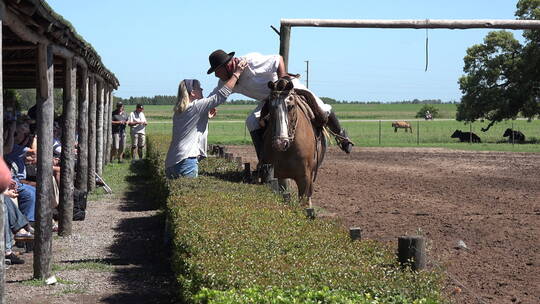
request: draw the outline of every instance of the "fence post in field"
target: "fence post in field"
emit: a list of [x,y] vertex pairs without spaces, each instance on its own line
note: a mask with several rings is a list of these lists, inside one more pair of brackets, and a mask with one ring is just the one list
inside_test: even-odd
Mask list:
[[419,133],[420,135],[419,129],[420,131],[420,120],[417,120],[417,145],[419,145],[420,140]]
[[424,268],[426,263],[425,244],[425,239],[421,236],[403,236],[398,238],[398,260],[401,266],[404,267],[410,266],[414,270],[420,270]]
[[379,120],[379,131],[378,142],[380,146],[381,144],[381,120]]
[[514,123],[513,120],[511,125],[512,133],[512,146],[514,149],[514,144],[515,140],[514,135]]
[[469,144],[473,143],[472,142],[472,121],[470,124],[470,129]]

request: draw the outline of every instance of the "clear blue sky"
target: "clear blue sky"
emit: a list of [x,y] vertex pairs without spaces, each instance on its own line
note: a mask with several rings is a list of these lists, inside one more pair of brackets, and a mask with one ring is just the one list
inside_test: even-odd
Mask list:
[[[178,82],[185,78],[199,78],[208,93],[216,84],[217,78],[207,74],[209,53],[219,48],[241,54],[252,52],[275,54],[279,52],[279,37],[269,26],[279,28],[280,18],[364,19],[514,19],[516,0],[431,0],[259,1],[159,0],[151,1],[129,0],[49,0],[50,7],[70,21],[81,35],[94,46],[105,64],[120,80],[121,86],[115,93],[119,97],[165,95],[176,95]],[[483,40],[488,31],[476,29],[464,30],[429,30],[429,69],[425,73],[425,30],[398,29],[293,28],[291,34],[289,72],[305,74],[306,60],[310,62],[309,86],[317,95],[330,97],[340,100],[383,101],[421,99],[459,100],[461,96],[457,82],[462,73],[463,58],[468,47]],[[515,37],[521,37],[521,31],[514,31]],[[231,97],[238,100],[244,97],[236,94]]]

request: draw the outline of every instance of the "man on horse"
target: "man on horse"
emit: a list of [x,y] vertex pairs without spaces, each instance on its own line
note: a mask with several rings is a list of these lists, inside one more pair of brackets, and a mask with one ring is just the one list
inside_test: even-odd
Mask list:
[[[207,72],[207,74],[215,73],[215,76],[220,79],[218,89],[222,83],[235,76],[233,72],[236,66],[241,60],[245,60],[248,65],[244,72],[240,77],[236,86],[234,87],[233,92],[242,94],[248,97],[258,100],[259,104],[250,114],[246,120],[246,124],[250,132],[251,137],[256,150],[259,161],[261,160],[264,130],[259,123],[260,113],[265,100],[269,95],[271,91],[268,86],[268,82],[273,82],[283,78],[290,80],[296,88],[307,90],[307,88],[295,77],[287,73],[282,56],[280,55],[262,55],[258,53],[252,53],[239,57],[234,57],[235,52],[227,53],[222,50],[216,50],[209,55],[210,68]],[[326,114],[327,126],[335,136],[340,148],[347,153],[351,152],[353,145],[348,136],[346,131],[341,127],[339,121],[329,105],[313,94],[319,108]]]

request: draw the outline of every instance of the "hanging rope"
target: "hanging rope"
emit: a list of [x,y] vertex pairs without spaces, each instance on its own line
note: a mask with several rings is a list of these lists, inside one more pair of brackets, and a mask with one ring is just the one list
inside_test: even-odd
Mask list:
[[426,19],[426,33],[425,50],[425,72],[427,72],[429,61],[429,45],[428,30],[427,26],[429,23],[429,19]]

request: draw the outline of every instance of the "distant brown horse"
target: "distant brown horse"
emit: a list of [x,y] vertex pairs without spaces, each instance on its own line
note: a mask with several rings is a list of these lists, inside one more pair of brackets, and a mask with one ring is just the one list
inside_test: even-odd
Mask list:
[[321,128],[326,122],[326,115],[320,111],[316,105],[312,95],[307,91],[294,89],[292,83],[285,80],[280,80],[274,83],[269,82],[268,86],[272,91],[266,103],[261,112],[261,117],[265,118],[266,128],[264,135],[263,163],[273,164],[274,170],[274,176],[280,179],[290,178],[296,182],[298,189],[298,195],[302,204],[308,204],[311,208],[311,198],[313,191],[313,184],[316,178],[317,170],[323,161],[326,150],[326,141]]
[[406,133],[409,129],[412,134],[412,127],[410,123],[405,121],[395,121],[392,123],[392,127],[396,130],[394,131],[397,132],[398,128],[404,128]]

